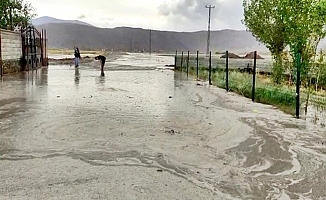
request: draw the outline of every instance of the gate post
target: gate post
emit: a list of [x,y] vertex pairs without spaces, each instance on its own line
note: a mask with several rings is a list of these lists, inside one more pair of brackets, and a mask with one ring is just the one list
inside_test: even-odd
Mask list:
[[36,42],[35,31],[36,31],[35,27],[31,27],[34,29],[32,29],[33,33],[33,59],[34,57],[33,61],[35,62],[35,67],[37,70],[38,66],[37,51]]
[[33,48],[32,44],[33,44],[32,32],[32,28],[33,27],[29,26],[29,40],[30,54],[30,59],[32,71],[34,70],[34,65]]
[[24,31],[22,26],[21,29],[21,34],[22,50],[22,58],[21,58],[22,60],[21,65],[22,63],[21,70],[21,71],[25,71],[26,69],[27,62],[26,61],[26,56],[25,43],[25,39],[26,35],[24,35]]
[[42,29],[40,38],[40,42],[41,54],[41,65],[44,66],[43,50],[43,29]]

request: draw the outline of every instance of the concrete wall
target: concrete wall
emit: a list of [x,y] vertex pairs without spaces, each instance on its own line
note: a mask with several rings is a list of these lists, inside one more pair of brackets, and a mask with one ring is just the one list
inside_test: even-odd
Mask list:
[[[22,36],[26,37],[26,35],[19,33],[21,32],[16,32],[0,29],[0,74],[4,74],[22,71],[28,70],[32,67],[42,67],[47,65],[46,42],[48,40],[42,40],[42,34],[37,31],[35,33],[36,41],[36,53],[33,47],[32,51],[29,47],[24,45],[22,41]],[[25,52],[24,60],[21,59],[24,54],[23,52]],[[31,58],[31,52],[34,55]],[[35,52],[36,54],[36,59],[34,58]],[[42,51],[43,50],[43,59],[42,56]],[[43,48],[41,46],[43,43]],[[31,61],[34,60],[34,62]]]
[[0,29],[0,46],[1,44],[0,53],[0,65],[1,69],[0,70],[1,74],[4,74],[17,72],[21,71],[21,67],[19,61],[22,56],[22,43],[21,34],[19,33],[6,30]]
[[4,30],[0,30],[1,38],[1,53],[2,59],[3,61],[10,60],[18,60],[21,58],[22,54],[22,42],[21,35],[20,33]]

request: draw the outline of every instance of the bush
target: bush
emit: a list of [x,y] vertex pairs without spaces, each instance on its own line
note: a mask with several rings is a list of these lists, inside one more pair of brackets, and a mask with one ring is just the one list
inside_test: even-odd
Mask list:
[[285,106],[294,107],[295,107],[296,103],[296,99],[295,92],[293,91],[284,89],[277,87],[265,86],[267,87],[257,87],[255,93],[255,95],[257,102],[268,104]]

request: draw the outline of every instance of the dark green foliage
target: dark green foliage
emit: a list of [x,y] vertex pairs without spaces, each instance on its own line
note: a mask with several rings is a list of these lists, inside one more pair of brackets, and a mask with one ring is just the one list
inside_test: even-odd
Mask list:
[[10,14],[11,12],[12,20],[12,26],[14,27],[18,25],[27,26],[31,19],[35,16],[34,12],[34,8],[32,7],[30,3],[29,3],[24,0],[17,0],[13,1],[7,0],[0,0],[0,28],[5,29],[10,29],[11,27]]

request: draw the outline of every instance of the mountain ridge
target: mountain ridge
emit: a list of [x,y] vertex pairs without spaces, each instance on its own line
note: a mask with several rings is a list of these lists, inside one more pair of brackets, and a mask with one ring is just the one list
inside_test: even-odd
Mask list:
[[[59,19],[43,17],[44,18],[34,20],[35,26],[39,29],[46,29],[48,37],[48,48],[73,48],[74,46],[78,46],[82,49],[86,49],[90,50],[97,49],[105,49],[119,51],[131,51],[136,52],[149,50],[149,29],[126,27],[102,28],[91,25],[84,22],[69,20],[59,20]],[[206,52],[207,44],[207,31],[202,30],[191,32],[184,32],[161,30],[151,30],[152,38],[152,51],[160,52],[189,51],[195,51]],[[223,29],[225,30],[211,31],[211,35],[210,48],[212,52],[229,50],[231,52],[239,53],[255,51],[268,52],[268,49],[254,38],[250,32],[242,30]]]
[[47,16],[43,16],[32,20],[32,24],[35,26],[38,26],[46,24],[59,23],[77,24],[91,26],[95,27],[94,26],[88,23],[82,21],[76,20],[67,20],[59,19],[52,17]]

